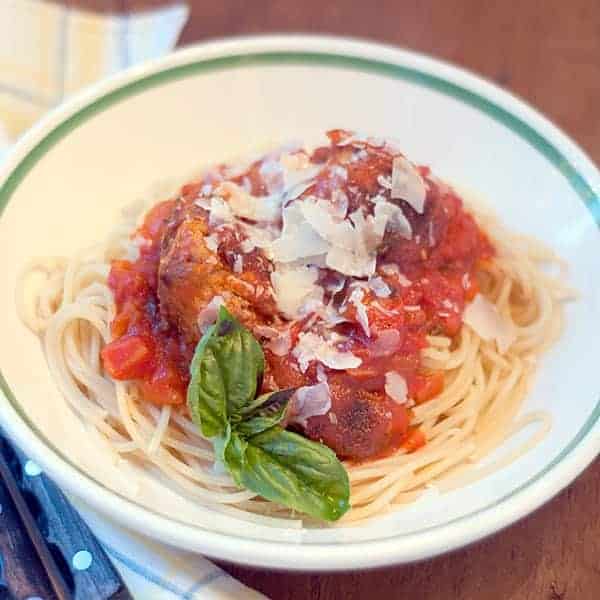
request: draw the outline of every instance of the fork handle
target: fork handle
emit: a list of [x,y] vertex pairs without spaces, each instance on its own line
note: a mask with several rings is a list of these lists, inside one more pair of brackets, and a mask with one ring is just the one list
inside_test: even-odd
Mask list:
[[33,545],[28,536],[12,500],[4,483],[0,479],[0,555],[2,559],[0,563],[0,598],[4,598],[6,590],[8,598],[29,598],[38,597],[50,600],[55,600],[55,595],[48,590],[52,590],[51,584]]

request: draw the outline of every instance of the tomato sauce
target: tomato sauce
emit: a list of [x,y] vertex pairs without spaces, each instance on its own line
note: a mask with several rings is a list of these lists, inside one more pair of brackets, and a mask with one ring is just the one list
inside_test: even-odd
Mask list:
[[111,330],[114,340],[103,348],[101,355],[105,369],[117,380],[137,380],[145,399],[159,405],[179,405],[185,402],[187,386],[189,382],[189,366],[194,348],[183,341],[176,330],[161,317],[157,295],[157,274],[160,257],[161,240],[176,201],[165,201],[154,207],[147,215],[143,224],[136,233],[137,239],[141,241],[139,258],[134,262],[119,260],[113,261],[108,280],[108,284],[114,295],[116,306],[116,315],[111,325]]
[[[389,454],[401,447],[412,453],[427,442],[419,429],[411,426],[411,405],[423,403],[439,394],[444,388],[444,373],[427,371],[421,364],[421,350],[427,346],[427,336],[438,334],[453,337],[460,332],[465,305],[477,294],[477,270],[494,256],[493,247],[455,193],[430,176],[428,167],[418,168],[428,187],[424,213],[420,215],[404,201],[399,201],[413,231],[412,239],[386,234],[377,257],[377,274],[393,292],[386,298],[366,290],[362,299],[368,315],[370,335],[366,335],[354,304],[345,304],[343,315],[346,320],[334,328],[344,341],[339,348],[362,359],[359,367],[342,371],[320,367],[327,377],[333,406],[328,414],[310,418],[304,432],[308,437],[323,441],[342,457],[360,460]],[[157,277],[162,241],[179,201],[170,200],[157,205],[148,214],[135,236],[140,242],[140,257],[135,261],[114,260],[108,282],[114,294],[117,312],[111,327],[114,340],[102,350],[104,368],[114,379],[138,381],[145,399],[159,405],[183,405],[189,380],[188,368],[194,349],[194,343],[161,314],[157,291]],[[332,145],[316,149],[310,157],[311,163],[327,166],[305,193],[331,199],[332,190],[342,190],[348,198],[348,213],[361,207],[368,211],[368,199],[380,189],[379,175],[392,171],[392,156],[386,149],[365,145],[366,158],[346,164],[346,176],[337,176],[335,166],[349,149],[335,145],[346,134],[340,130],[329,133]],[[304,372],[300,371],[292,352],[280,357],[265,349],[267,367],[264,389],[294,387],[316,383],[319,377],[315,362]],[[268,261],[256,250],[244,264],[244,281],[269,282]],[[386,373],[394,371],[405,379],[410,403],[399,404],[385,394]],[[258,163],[252,164],[246,175],[252,193],[258,196],[267,194]],[[392,352],[377,348],[378,340],[387,329],[399,332]],[[183,187],[183,198],[195,198],[205,180]],[[295,322],[292,328],[292,348],[309,316],[304,322]],[[218,254],[231,270],[231,260],[224,260],[222,246]],[[339,292],[340,298],[349,293],[348,286]],[[322,277],[329,276],[325,268]]]

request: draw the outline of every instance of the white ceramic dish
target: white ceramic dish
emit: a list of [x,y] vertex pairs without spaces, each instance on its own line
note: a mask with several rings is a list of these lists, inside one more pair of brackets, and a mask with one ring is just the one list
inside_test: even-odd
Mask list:
[[[464,71],[416,54],[364,42],[341,39],[285,36],[216,41],[188,49],[107,80],[47,116],[15,147],[0,177],[0,265],[4,279],[0,292],[0,362],[6,399],[0,397],[0,423],[29,454],[67,490],[124,525],[174,545],[232,561],[273,568],[329,570],[379,566],[422,559],[470,543],[525,516],[566,486],[596,457],[600,449],[600,433],[597,373],[600,337],[595,334],[600,313],[600,290],[592,274],[600,272],[600,177],[594,165],[572,141],[530,107],[500,89]],[[430,164],[438,175],[481,194],[512,228],[538,236],[572,264],[572,281],[582,298],[567,308],[567,327],[559,343],[545,358],[526,408],[545,407],[553,413],[555,425],[542,444],[507,468],[472,485],[441,496],[424,498],[405,511],[360,528],[337,528],[296,532],[246,524],[181,498],[171,489],[148,478],[132,488],[130,466],[113,464],[68,409],[48,374],[38,340],[20,323],[15,312],[14,291],[17,272],[30,257],[74,253],[104,236],[118,216],[119,209],[144,192],[153,181],[184,174],[205,165],[286,139],[311,139],[331,127],[346,127],[397,138],[413,161]]]

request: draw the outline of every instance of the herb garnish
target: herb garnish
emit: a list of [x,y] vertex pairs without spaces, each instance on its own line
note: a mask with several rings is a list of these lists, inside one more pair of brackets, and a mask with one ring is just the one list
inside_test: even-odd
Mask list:
[[333,521],[338,519],[350,508],[348,475],[333,451],[324,445],[307,439],[296,433],[286,430],[280,425],[286,416],[294,390],[281,390],[257,396],[264,371],[264,356],[258,341],[222,306],[216,322],[205,334],[197,345],[190,369],[191,375],[187,398],[192,418],[204,436],[212,441],[217,458],[222,462],[237,484],[253,491],[267,499],[324,520]]

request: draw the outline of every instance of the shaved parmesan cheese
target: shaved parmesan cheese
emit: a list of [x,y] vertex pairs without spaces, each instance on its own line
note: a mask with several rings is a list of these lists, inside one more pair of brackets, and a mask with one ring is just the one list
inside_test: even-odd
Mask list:
[[199,196],[194,202],[195,205],[208,211],[211,207],[211,203],[210,198],[203,196]]
[[317,267],[297,266],[286,266],[280,263],[271,275],[271,281],[277,306],[281,312],[289,318],[296,318],[302,315],[302,308],[311,299],[322,303],[323,289],[316,284],[318,277],[318,271]]
[[499,351],[501,354],[505,353],[515,340],[516,335],[512,324],[503,317],[498,311],[495,305],[488,300],[482,294],[477,294],[473,300],[465,309],[463,317],[464,322],[468,325],[483,339],[487,341],[495,340]]
[[205,236],[204,239],[205,244],[208,249],[213,252],[217,252],[218,251],[219,243],[218,237],[217,235],[213,233],[213,234]]
[[374,292],[377,297],[385,298],[390,296],[392,290],[382,278],[378,276],[369,279],[368,284],[369,288]]
[[277,336],[271,339],[265,346],[268,349],[274,354],[278,356],[284,356],[288,354],[291,348],[291,336],[289,330],[285,330],[280,332],[279,332]]
[[400,199],[404,200],[421,215],[423,213],[427,190],[424,180],[414,166],[406,159],[402,156],[396,156],[393,160],[392,183],[391,197],[394,199]]
[[382,188],[388,189],[392,190],[392,186],[391,177],[387,176],[381,174],[377,176],[377,181]]
[[318,364],[317,367],[316,371],[317,381],[320,382],[327,382],[328,380],[325,370],[322,364]]
[[270,257],[276,262],[290,262],[306,258],[309,254],[315,257],[325,255],[324,265],[342,274],[357,277],[368,277],[375,273],[376,253],[388,225],[405,237],[410,238],[412,233],[410,225],[399,207],[388,202],[382,197],[376,204],[373,216],[366,216],[362,209],[357,209],[345,219],[348,201],[344,192],[332,195],[333,201],[310,197],[286,207],[283,212],[283,226],[282,235],[272,243],[269,249]]
[[234,219],[230,206],[219,196],[212,196],[211,201],[209,219],[209,226],[214,227],[228,223],[232,223]]
[[376,203],[374,211],[375,221],[375,228],[378,235],[382,239],[388,226],[394,231],[406,239],[411,239],[412,235],[412,229],[401,208],[391,203],[384,200]]
[[257,227],[241,221],[237,224],[247,238],[241,241],[240,248],[243,253],[248,253],[257,248],[268,248],[277,234],[274,231],[275,227]]
[[349,321],[344,317],[343,317],[337,309],[333,307],[331,302],[326,305],[322,305],[316,309],[316,314],[321,320],[325,327],[330,328],[330,329],[341,323]]
[[352,292],[349,298],[348,302],[354,305],[356,311],[358,323],[360,324],[366,336],[370,338],[370,331],[368,315],[366,308],[362,301],[364,297],[364,293],[363,290],[357,287]]
[[331,194],[331,200],[329,204],[329,209],[332,215],[337,218],[341,220],[345,218],[347,214],[349,202],[346,193],[341,190],[334,189]]
[[251,252],[255,249],[255,245],[251,239],[244,239],[240,244],[240,249],[242,253],[246,254]]
[[404,404],[407,400],[408,389],[406,381],[404,377],[395,371],[390,371],[385,374],[385,391],[388,396],[398,404]]
[[275,261],[286,263],[295,261],[310,256],[322,254],[328,251],[329,243],[323,239],[313,227],[304,220],[300,204],[293,204],[283,210],[283,227],[281,237],[272,242],[268,248],[270,254]]
[[327,291],[334,295],[343,289],[346,283],[346,278],[342,276],[338,273],[334,273],[335,280],[330,282],[325,285]]
[[321,238],[329,243],[330,247],[327,253],[326,262],[328,267],[346,275],[361,277],[370,275],[374,272],[375,264],[377,239],[373,234],[373,228],[365,221],[363,211],[356,211],[351,215],[352,223],[347,220],[338,220],[332,215],[328,202],[322,199],[308,199],[300,203],[300,208],[307,223],[318,233]]
[[199,329],[202,334],[206,333],[210,326],[216,322],[219,309],[225,302],[222,296],[214,296],[208,304],[198,313],[197,321]]
[[275,221],[280,218],[282,197],[280,194],[262,197],[257,197],[253,196],[240,186],[232,182],[228,181],[220,184],[216,191],[217,195],[225,197],[228,201],[228,205],[235,216],[259,222],[266,222]]
[[282,204],[284,204],[299,197],[311,187],[314,185],[314,179],[310,178],[311,179],[304,179],[296,183],[294,183],[289,186],[284,194],[284,199]]
[[356,236],[355,231],[350,222],[346,220],[338,221],[332,215],[327,201],[322,199],[307,199],[299,204],[300,209],[303,216],[306,221],[321,237],[335,247],[339,247],[351,251],[356,247]]
[[299,333],[299,340],[292,353],[298,362],[302,372],[306,371],[311,361],[317,361],[333,369],[340,370],[356,368],[362,363],[361,359],[349,352],[345,352],[338,350],[335,346],[335,336],[327,341],[313,332]]
[[236,254],[233,264],[233,272],[238,273],[236,274],[242,273],[243,269],[243,255],[239,254]]
[[305,428],[309,418],[327,414],[331,408],[331,399],[328,384],[323,382],[310,386],[306,386],[298,388],[292,397],[292,405],[290,422],[299,424]]
[[375,270],[376,258],[366,255],[357,255],[349,251],[342,248],[333,248],[327,253],[326,263],[328,267],[341,273],[352,276],[359,277],[365,277],[371,275]]
[[281,192],[284,186],[284,168],[281,162],[274,158],[268,158],[262,162],[259,170],[267,189],[270,193]]

